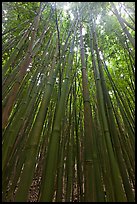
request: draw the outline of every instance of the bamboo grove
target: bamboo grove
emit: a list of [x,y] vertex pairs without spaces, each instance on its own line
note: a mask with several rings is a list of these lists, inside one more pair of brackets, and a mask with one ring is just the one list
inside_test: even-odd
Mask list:
[[3,2],[2,7],[2,129],[3,133],[2,142],[2,201],[7,202],[86,202],[135,202],[135,196],[135,111],[135,43],[135,17],[134,2],[10,2]]

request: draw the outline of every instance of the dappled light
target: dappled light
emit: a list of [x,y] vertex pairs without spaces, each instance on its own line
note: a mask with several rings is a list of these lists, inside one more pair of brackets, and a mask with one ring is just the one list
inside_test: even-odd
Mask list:
[[2,202],[126,202],[135,202],[135,7],[135,2],[2,2],[2,135]]

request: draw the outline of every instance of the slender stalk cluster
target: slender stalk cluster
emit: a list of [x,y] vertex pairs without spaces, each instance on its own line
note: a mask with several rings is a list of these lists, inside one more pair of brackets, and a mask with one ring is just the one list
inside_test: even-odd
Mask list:
[[[135,87],[134,26],[134,11],[130,4],[122,4],[110,2],[89,2],[69,3],[70,9],[66,12],[61,9],[61,3],[50,2],[4,2],[3,7],[3,37],[2,58],[3,62],[2,73],[2,122],[3,126],[2,149],[2,202],[102,202],[135,202],[135,120],[134,116],[135,102],[134,95]],[[126,13],[127,17],[121,14],[119,4]],[[110,31],[110,23],[112,23],[112,30]],[[110,10],[114,15],[109,16]],[[102,19],[98,22],[99,14]]]

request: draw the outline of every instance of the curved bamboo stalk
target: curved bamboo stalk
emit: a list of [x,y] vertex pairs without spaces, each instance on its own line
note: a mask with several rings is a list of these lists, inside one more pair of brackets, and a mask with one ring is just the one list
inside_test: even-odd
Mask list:
[[123,20],[119,14],[113,2],[111,2],[111,5],[114,10],[114,12],[123,30],[126,35],[130,41],[133,47],[135,48],[135,40],[134,39],[129,32],[125,26]]
[[39,15],[37,15],[35,21],[34,26],[32,30],[32,33],[30,42],[28,48],[27,54],[24,60],[19,69],[18,76],[17,75],[17,80],[14,85],[13,87],[10,95],[6,105],[3,110],[3,114],[2,119],[3,123],[3,127],[4,129],[7,124],[9,115],[10,115],[13,105],[15,101],[15,99],[19,89],[21,81],[22,81],[26,72],[27,68],[32,60],[31,56],[33,44],[35,39],[36,34],[38,27],[38,25],[41,13],[41,5],[40,3],[39,12],[38,10]]

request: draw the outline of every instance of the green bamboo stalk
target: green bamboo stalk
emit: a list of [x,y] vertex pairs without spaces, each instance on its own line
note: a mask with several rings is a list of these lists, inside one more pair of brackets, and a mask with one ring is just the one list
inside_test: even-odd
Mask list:
[[[57,158],[59,142],[61,127],[61,120],[64,114],[65,108],[66,99],[67,95],[67,91],[69,83],[69,73],[72,65],[73,59],[73,53],[69,58],[69,63],[68,61],[69,66],[67,67],[65,80],[63,85],[61,94],[59,102],[57,109],[56,117],[55,118],[53,130],[49,145],[48,154],[46,163],[46,167],[44,177],[44,181],[47,181],[43,184],[42,191],[40,197],[40,201],[52,201],[54,190],[54,181],[56,172],[57,164]],[[70,52],[73,52],[74,42],[74,40],[73,39],[73,44],[71,48],[70,47]]]
[[134,31],[135,31],[135,27],[133,26],[125,20],[125,19],[121,17],[124,23],[130,28]]
[[[62,202],[63,186],[63,178],[64,162],[64,157],[65,145],[65,141],[66,137],[62,137],[62,142],[60,143],[59,152],[60,152],[58,160],[59,160],[58,163],[57,178],[57,182],[56,197],[56,202]],[[65,133],[64,131],[64,135],[66,135]]]
[[[30,134],[31,134],[28,145],[28,150],[27,159],[28,163],[25,162],[26,164],[23,171],[22,178],[25,178],[23,183],[20,183],[20,186],[17,191],[15,200],[21,201],[22,200],[27,199],[27,194],[29,186],[31,183],[32,178],[33,174],[30,178],[30,176],[26,177],[29,168],[34,169],[35,161],[35,157],[31,155],[36,155],[37,153],[37,148],[30,148],[34,146],[36,147],[38,144],[39,139],[41,134],[41,127],[42,129],[44,119],[47,112],[47,108],[50,101],[50,99],[53,87],[59,67],[61,62],[60,61],[56,68],[54,72],[54,70],[51,71],[49,78],[49,82],[47,83],[47,87],[44,94],[42,103],[41,104],[40,111],[36,114],[38,114],[36,120],[35,125],[32,130]],[[53,67],[55,62],[56,56],[55,54],[52,67]],[[24,184],[26,187],[24,192],[23,193],[25,194],[22,194],[22,189],[24,189]],[[45,114],[43,114],[43,110],[45,110]],[[68,37],[67,39],[66,41],[68,41]],[[70,31],[69,34],[68,36],[70,35]],[[35,138],[35,140],[33,139]],[[33,161],[32,159],[33,157]],[[34,136],[35,134],[35,137]]]
[[13,105],[15,101],[16,95],[18,92],[20,85],[20,84],[23,79],[26,72],[27,68],[32,60],[31,58],[31,54],[33,45],[35,38],[38,27],[38,25],[41,13],[41,5],[40,3],[39,12],[38,10],[39,15],[36,16],[34,26],[32,30],[32,33],[30,42],[28,46],[28,49],[27,54],[21,66],[20,67],[18,74],[17,80],[13,87],[10,95],[6,105],[4,109],[3,110],[3,127],[4,129],[7,124],[9,115],[10,115],[12,108]]
[[[77,152],[76,150],[77,156],[76,155],[77,159],[77,172],[78,176],[77,174],[78,180],[78,192],[79,198],[78,202],[80,200],[82,203],[83,199],[82,184],[82,171],[81,166],[80,151],[80,141],[78,129],[79,125],[78,127],[78,122],[80,118],[78,118],[78,121],[77,118],[77,108],[76,103],[77,105],[76,90],[76,78],[75,76],[75,81],[73,93],[74,97],[74,108],[75,124],[75,128],[76,140],[76,144]],[[80,115],[78,116],[80,117]]]
[[[31,39],[27,37],[20,49],[15,49],[21,40],[28,26],[23,24],[17,30],[9,31],[14,22],[11,18],[3,24],[4,32],[10,31],[4,37],[3,41],[4,45],[3,60],[4,66],[9,62],[9,66],[5,69],[3,77],[3,113],[6,111],[8,120],[4,124],[3,129],[2,194],[2,198],[3,202],[20,202],[24,201],[29,202],[33,201],[33,192],[35,192],[35,201],[42,201],[63,202],[67,201],[74,202],[92,201],[97,202],[134,201],[135,195],[135,187],[134,134],[134,88],[134,73],[135,69],[134,60],[134,52],[126,34],[124,32],[124,37],[117,33],[119,38],[115,39],[115,35],[110,36],[109,31],[105,30],[110,41],[117,43],[120,54],[120,61],[115,46],[107,50],[105,43],[100,37],[100,24],[95,28],[94,20],[99,12],[110,4],[80,4],[80,2],[72,8],[73,20],[69,14],[69,10],[66,14],[58,8],[58,4],[52,3],[41,3],[41,17],[39,18],[38,8],[34,22],[32,31],[28,31],[28,35]],[[27,4],[17,3],[12,5],[12,9],[16,9],[16,6],[22,7],[26,14],[32,18],[27,9],[32,8],[40,4]],[[114,65],[120,63],[120,67],[110,73],[106,65],[104,55],[102,61],[102,53],[109,57],[106,60]],[[123,84],[116,79],[118,75],[118,69],[124,66],[121,71],[124,75],[123,79]],[[112,51],[116,52],[116,59],[114,60],[111,55]],[[102,49],[99,49],[97,41],[102,44]],[[7,17],[12,16],[12,12],[8,11]],[[82,35],[83,26],[87,33]],[[18,8],[16,12],[13,16],[18,17]],[[103,35],[105,40],[106,34],[103,30]],[[24,23],[25,16],[21,15]],[[128,92],[126,92],[126,87],[129,87]],[[91,53],[87,53],[90,47]],[[109,91],[113,92],[109,97]],[[39,29],[35,31],[35,26]],[[122,20],[125,27],[126,23]]]
[[72,152],[73,145],[72,140],[73,134],[71,134],[71,120],[72,116],[71,118],[72,112],[71,114],[72,109],[71,111],[72,97],[72,91],[70,97],[69,113],[69,122],[68,137],[67,153],[66,165],[67,171],[67,177],[66,182],[67,180],[66,189],[66,195],[65,202],[71,202],[72,200],[71,201],[72,197],[71,199],[72,183],[72,174],[73,176],[72,172],[73,158],[72,160],[73,156],[72,154],[73,150]]
[[[114,156],[114,154],[112,144],[111,142],[109,129],[107,120],[105,110],[105,106],[104,102],[102,89],[101,84],[99,72],[96,71],[97,87],[98,102],[99,102],[101,112],[103,121],[102,120],[103,125],[105,138],[109,155],[111,167],[112,173],[112,178],[114,183],[115,193],[114,191],[115,195],[117,201],[124,200],[122,201],[126,200],[125,194],[122,186],[122,182],[120,178],[120,174],[117,161],[116,160]],[[92,24],[93,28],[90,28],[94,30],[90,31],[93,33],[93,39],[95,44],[96,50],[97,52],[97,43],[93,21],[92,20]],[[98,51],[97,54],[98,56]]]
[[84,163],[85,173],[85,200],[86,202],[90,201],[91,202],[96,201],[96,197],[95,176],[94,162],[93,155],[93,151],[92,153],[91,148],[93,145],[93,141],[92,120],[90,104],[89,94],[87,77],[85,61],[85,57],[83,40],[82,31],[82,24],[80,21],[80,43],[81,55],[82,73],[82,81],[83,93],[84,111],[84,122],[85,140],[85,159]]
[[105,82],[103,71],[101,65],[101,61],[99,55],[99,51],[96,45],[96,49],[98,60],[100,74],[102,81],[102,87],[104,91],[103,90],[104,96],[104,98],[108,107],[108,118],[110,129],[111,134],[113,138],[111,139],[114,141],[115,147],[116,152],[119,165],[121,174],[123,181],[127,197],[128,201],[134,201],[134,197],[132,192],[132,188],[129,182],[125,164],[123,160],[123,156],[121,151],[121,147],[120,145],[118,136],[115,124],[115,121],[113,115],[112,108],[110,100],[107,89]]
[[[104,177],[105,181],[106,193],[108,201],[113,201],[115,200],[114,195],[113,191],[114,193],[114,191],[112,183],[110,168],[108,159],[108,155],[106,154],[106,156],[103,152],[99,154],[102,156],[104,156],[104,163],[105,163],[103,167],[102,165]],[[97,70],[96,65],[95,58],[93,50],[93,39],[92,30],[90,33],[91,41],[90,45],[92,57],[92,62],[94,70],[94,74],[96,85],[97,85],[99,78],[98,74],[99,76],[99,74]],[[106,180],[107,176],[108,177],[105,172],[106,172],[105,167],[107,165],[107,172],[109,168],[109,180],[108,178],[106,183]],[[104,143],[104,147],[102,148],[106,149],[106,147],[105,140],[101,141],[103,142],[100,141],[103,146]],[[99,106],[98,105],[99,113],[101,110]],[[104,119],[100,117],[102,116],[99,116],[101,121]],[[100,147],[102,150],[102,151],[104,150]],[[104,152],[106,153],[106,151]],[[102,128],[103,130],[103,127]]]
[[[35,157],[31,155],[36,155],[37,153],[37,147],[36,149],[39,139],[44,120],[47,112],[47,108],[50,100],[50,98],[52,91],[52,83],[54,86],[54,82],[56,78],[55,76],[56,76],[58,69],[58,65],[54,73],[52,69],[51,71],[49,81],[47,84],[47,88],[44,94],[43,99],[41,104],[40,109],[36,118],[36,121],[31,132],[30,140],[27,146],[28,146],[29,150],[27,157],[28,164],[24,169],[22,176],[23,177],[25,176],[26,178],[26,173],[28,172],[28,168],[33,168],[34,170],[35,162]],[[16,196],[16,200],[22,200],[27,199],[27,194],[29,186],[31,183],[32,178],[33,174],[32,176],[24,180],[24,184],[20,183],[20,187],[17,192]],[[26,186],[26,190],[24,191],[24,195],[22,194],[22,190],[24,187],[25,184]],[[54,58],[52,67],[53,67],[55,62],[56,56]],[[31,159],[31,166],[29,166],[30,161]],[[43,114],[43,110],[45,110],[45,114]],[[34,146],[35,148],[30,148]],[[29,178],[29,182],[28,184],[28,180]],[[35,140],[33,139],[35,138]],[[33,157],[33,161],[32,159]],[[35,134],[35,137],[34,136]]]
[[13,63],[15,59],[17,54],[18,54],[19,51],[22,47],[29,34],[30,30],[30,28],[28,28],[22,37],[13,51],[9,59],[6,63],[3,68],[3,74],[2,72],[3,76],[4,76],[12,63]]
[[[34,110],[36,110],[32,108],[34,107],[32,105],[35,98],[35,97],[31,99],[31,102],[27,108],[29,110],[26,110],[26,112],[28,115],[30,111],[31,114],[32,110]],[[24,139],[24,137],[26,135],[22,135]],[[34,88],[33,91],[34,93]],[[29,92],[28,95],[29,97]],[[26,105],[28,105],[27,103]],[[25,115],[24,117],[26,117]],[[22,139],[21,141],[23,141]],[[44,84],[43,83],[43,85],[44,85]],[[42,88],[42,87],[41,86],[41,88]],[[37,94],[37,93],[36,92],[36,94]],[[36,105],[36,107],[37,107],[37,106]],[[33,115],[32,116],[33,118]],[[17,144],[18,144],[18,143],[17,142]]]
[[112,2],[111,1],[111,5],[114,10],[114,13],[116,16],[124,32],[130,41],[133,47],[135,48],[135,40],[134,39],[129,32],[125,26],[123,20],[119,14],[116,8],[114,3]]
[[135,186],[134,180],[135,182],[134,173],[135,170],[134,165],[134,159],[132,157],[130,148],[131,148],[127,143],[125,134],[124,133],[122,130],[121,125],[119,120],[117,111],[116,111],[113,106],[114,111],[116,120],[118,125],[119,130],[121,134],[120,140],[123,153],[123,157],[125,161],[127,168],[127,169],[130,179],[134,186]]

